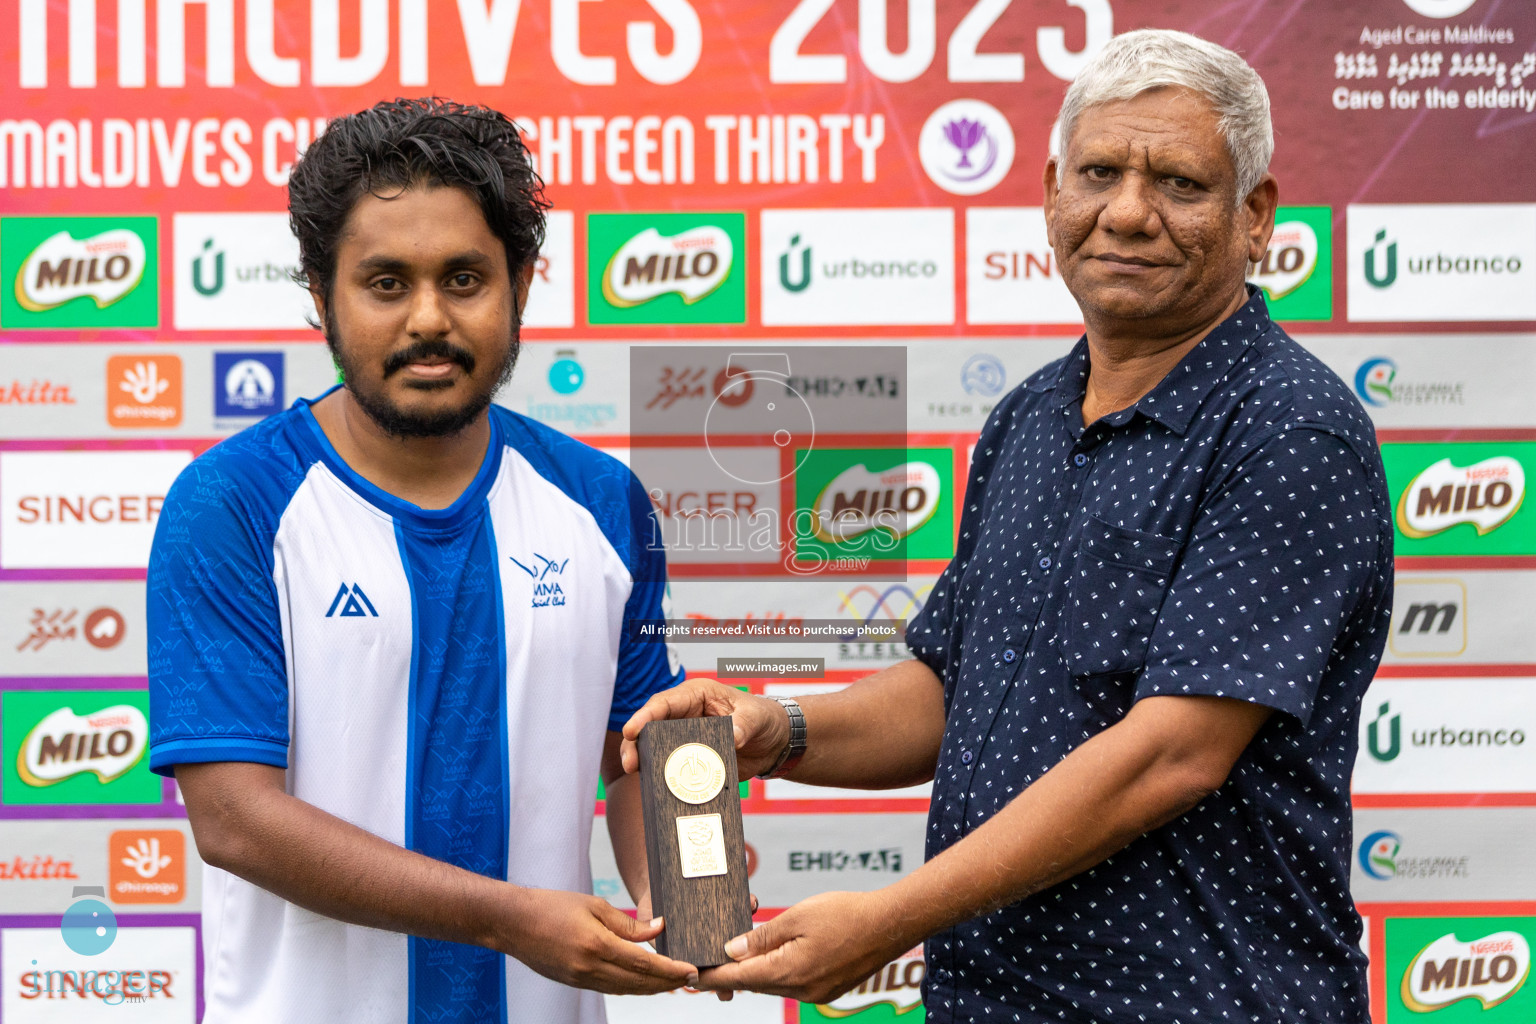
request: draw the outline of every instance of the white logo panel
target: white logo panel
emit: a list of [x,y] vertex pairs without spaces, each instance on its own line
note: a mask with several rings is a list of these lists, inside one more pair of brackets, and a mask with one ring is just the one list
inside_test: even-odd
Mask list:
[[552,211],[547,214],[545,242],[539,254],[522,322],[523,326],[538,328],[566,328],[574,326],[575,265],[574,260],[574,214],[569,211]]
[[1536,793],[1536,759],[1530,748],[1532,732],[1536,732],[1536,680],[1528,678],[1475,678],[1421,679],[1376,678],[1364,698],[1360,723],[1360,748],[1351,785],[1355,794],[1444,793]]
[[287,214],[274,212],[176,214],[173,221],[174,262],[173,285],[176,329],[250,330],[254,329],[303,330],[309,327],[306,317],[315,315],[310,294],[290,276],[299,266],[299,244],[290,229]]
[[1012,323],[1077,324],[1082,320],[1080,309],[1061,278],[1054,253],[1047,239],[1044,211],[1042,207],[974,207],[966,210],[966,266],[967,322],[974,324],[1008,324]]
[[889,210],[764,210],[761,216],[762,322],[771,326],[815,325],[914,324],[946,325],[954,322],[954,215],[949,209],[893,209]]
[[1353,321],[1492,321],[1536,319],[1536,204],[1428,204],[1420,205],[1352,205],[1348,207],[1348,318]]
[[172,482],[193,457],[186,451],[0,451],[0,568],[146,568],[157,520]]

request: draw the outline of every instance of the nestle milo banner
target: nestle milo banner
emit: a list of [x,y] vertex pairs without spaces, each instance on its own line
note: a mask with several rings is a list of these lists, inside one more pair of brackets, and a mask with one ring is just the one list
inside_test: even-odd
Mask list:
[[1536,441],[1478,441],[1474,442],[1386,443],[1381,448],[1393,502],[1397,555],[1504,556],[1536,554],[1536,513],[1525,506],[1527,467],[1536,467]]
[[1527,985],[1531,970],[1531,944],[1536,935],[1536,919],[1525,917],[1438,917],[1385,920],[1387,1024],[1407,1024],[1433,1013],[1433,1024],[1525,1024],[1536,1019],[1536,989]]

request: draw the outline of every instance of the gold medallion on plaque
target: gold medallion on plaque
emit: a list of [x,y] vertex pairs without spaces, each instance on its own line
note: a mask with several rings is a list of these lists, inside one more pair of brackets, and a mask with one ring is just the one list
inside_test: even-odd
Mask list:
[[702,804],[714,798],[725,785],[725,767],[720,755],[709,746],[699,743],[685,743],[674,750],[666,760],[664,778],[668,788],[678,799],[691,804]]

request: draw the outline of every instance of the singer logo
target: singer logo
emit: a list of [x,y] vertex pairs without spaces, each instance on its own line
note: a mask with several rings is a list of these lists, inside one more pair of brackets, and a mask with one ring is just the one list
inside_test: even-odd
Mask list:
[[1485,1011],[1506,1002],[1520,989],[1529,976],[1531,963],[1530,946],[1524,935],[1514,931],[1500,931],[1469,942],[1461,942],[1453,933],[1442,935],[1414,956],[1402,978],[1400,993],[1403,1003],[1408,1009],[1422,1013],[1438,1010],[1465,999],[1476,999]]
[[1472,524],[1479,535],[1485,535],[1507,522],[1522,505],[1525,483],[1523,466],[1510,456],[1497,456],[1466,467],[1458,467],[1448,458],[1441,459],[1418,474],[1405,489],[1397,504],[1396,521],[1399,529],[1410,538],[1422,538],[1434,535],[1462,523]]

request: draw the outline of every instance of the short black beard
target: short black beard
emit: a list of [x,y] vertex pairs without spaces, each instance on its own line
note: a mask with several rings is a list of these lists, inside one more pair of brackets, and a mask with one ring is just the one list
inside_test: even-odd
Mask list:
[[[362,411],[386,434],[403,439],[447,437],[461,432],[475,422],[490,405],[496,393],[510,380],[520,349],[519,324],[513,323],[511,341],[499,366],[488,376],[492,386],[472,392],[467,402],[459,407],[431,414],[410,413],[391,404],[384,395],[359,388],[354,382],[363,379],[359,369],[338,344],[336,327],[327,309],[324,335],[335,362],[342,372],[343,382]],[[472,355],[441,340],[421,340],[389,356],[384,367],[385,378],[415,361],[432,358],[446,358],[458,364],[472,384],[476,361]],[[423,390],[435,390],[447,385],[428,382],[416,386]]]

